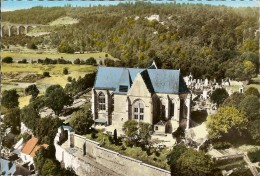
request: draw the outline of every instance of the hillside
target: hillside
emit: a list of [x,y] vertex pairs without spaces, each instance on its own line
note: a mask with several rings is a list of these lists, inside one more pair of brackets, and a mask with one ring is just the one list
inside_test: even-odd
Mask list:
[[[120,4],[116,6],[80,7],[55,7],[50,8],[42,7],[35,7],[30,9],[11,12],[3,12],[3,21],[26,23],[51,24],[65,16],[80,20],[74,24],[63,26],[53,26],[47,29],[51,34],[44,37],[32,38],[31,40],[38,44],[46,43],[55,48],[65,44],[71,47],[75,51],[85,50],[90,51],[100,51],[107,52],[114,57],[121,59],[121,64],[125,66],[134,67],[147,67],[154,59],[160,68],[169,68],[180,69],[185,76],[191,72],[196,78],[206,77],[220,79],[227,77],[240,80],[249,78],[255,75],[258,69],[258,39],[255,32],[258,27],[258,8],[234,8],[222,6],[166,4],[136,3],[134,4]],[[147,20],[152,15],[159,15],[159,21],[155,20]],[[8,45],[11,39],[3,38],[3,44]]]

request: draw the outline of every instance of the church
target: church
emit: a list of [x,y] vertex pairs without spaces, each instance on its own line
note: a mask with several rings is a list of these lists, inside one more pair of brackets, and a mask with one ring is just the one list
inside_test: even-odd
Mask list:
[[98,67],[95,83],[92,92],[92,113],[95,124],[108,125],[114,125],[118,127],[123,127],[124,122],[128,120],[134,120],[151,124],[155,133],[173,133],[179,126],[188,130],[190,122],[191,102],[191,94],[185,83],[183,78],[180,73],[180,70],[158,69],[154,61],[151,66],[145,69],[135,68],[111,67]]

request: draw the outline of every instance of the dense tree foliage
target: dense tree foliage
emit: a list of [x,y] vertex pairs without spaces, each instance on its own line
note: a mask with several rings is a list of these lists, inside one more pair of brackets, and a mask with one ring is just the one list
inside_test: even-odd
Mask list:
[[52,144],[54,140],[55,136],[57,132],[57,130],[62,124],[62,120],[61,120],[58,118],[48,117],[44,117],[46,118],[40,118],[37,122],[37,129],[36,127],[34,131],[35,135],[39,138],[39,143],[43,143]]
[[5,90],[2,95],[1,103],[2,107],[3,105],[4,107],[9,109],[18,107],[19,104],[18,97],[19,99],[19,95],[18,95],[16,90],[14,89],[10,90]]
[[246,128],[248,121],[244,112],[236,109],[232,107],[226,106],[227,107],[222,107],[218,109],[217,113],[212,115],[207,118],[207,124],[209,135],[210,138],[215,139],[219,139],[219,138],[232,136],[234,137],[240,134],[238,133],[242,131],[241,130]]
[[45,98],[46,96],[45,105],[48,107],[52,109],[55,113],[57,115],[59,114],[65,105],[70,105],[74,102],[73,101],[72,97],[71,97],[65,93],[64,89],[59,85],[54,85],[50,86],[46,89]]
[[34,84],[32,85],[31,85],[26,88],[25,89],[25,94],[27,95],[31,95],[32,97],[32,99],[34,99],[38,96],[39,92],[39,91],[36,85]]
[[96,73],[94,72],[95,73],[86,74],[83,78],[79,77],[77,81],[74,78],[71,83],[66,84],[65,88],[65,92],[69,94],[74,96],[75,95],[80,92],[86,90],[88,88],[93,87],[95,79]]
[[[187,75],[191,72],[195,78],[200,78],[204,77],[220,79],[227,77],[241,80],[250,79],[258,70],[258,60],[256,59],[258,55],[258,38],[255,34],[255,30],[258,29],[258,8],[235,8],[222,6],[218,6],[187,4],[156,4],[140,2],[135,3],[123,3],[116,6],[77,7],[36,7],[26,10],[21,10],[13,12],[3,12],[3,21],[7,21],[15,23],[31,23],[46,24],[63,16],[68,16],[79,19],[79,23],[71,25],[51,27],[47,30],[51,32],[50,37],[41,37],[42,43],[49,43],[54,47],[58,48],[60,52],[84,51],[105,51],[109,53],[113,56],[120,59],[120,65],[131,67],[147,67],[154,59],[160,68],[167,68],[180,69],[183,75]],[[150,21],[144,18],[154,14],[160,15],[160,21]],[[4,38],[4,43],[7,43],[8,38]]]
[[168,156],[167,154],[167,162],[170,166],[171,171],[172,175],[176,175],[177,173],[177,169],[178,169],[176,165],[177,161],[180,157],[187,149],[185,145],[177,145],[176,146],[175,145],[169,154]]
[[254,142],[254,143],[259,144],[260,144],[260,118],[257,119],[249,122],[248,126],[248,130],[252,139]]
[[173,147],[173,148],[167,157],[168,163],[170,165],[171,171],[171,175],[175,176],[179,175],[186,176],[191,176],[195,175],[208,176],[213,175],[213,162],[211,159],[211,157],[200,151],[197,151],[191,148],[187,148],[183,145],[178,145]]
[[257,88],[253,87],[249,87],[249,88],[245,90],[244,94],[247,96],[250,95],[254,95],[258,97],[260,97],[260,94]]
[[253,95],[248,95],[250,96],[247,96],[240,102],[238,106],[240,110],[244,111],[249,120],[254,120],[260,116],[260,102],[258,97]]
[[89,133],[91,131],[90,127],[93,125],[94,121],[90,111],[80,110],[75,112],[74,112],[71,117],[72,120],[70,122],[71,127],[75,130],[77,134],[81,134],[81,135]]
[[125,134],[126,134],[127,138],[127,144],[130,145],[140,145],[143,147],[148,144],[151,138],[151,134],[150,133],[152,129],[151,130],[151,125],[147,123],[143,122],[138,122],[135,120],[129,120],[125,122],[123,126]]
[[239,108],[239,104],[245,97],[245,95],[243,94],[238,92],[234,92],[234,93],[229,96],[229,97],[225,99],[222,105],[222,106],[226,106],[235,107],[237,109]]
[[188,148],[180,157],[177,161],[176,163],[177,171],[177,175],[188,176],[200,175],[201,176],[209,176],[213,175],[213,162],[211,159],[211,157],[203,152],[199,151],[194,150],[196,149]]
[[34,108],[32,105],[27,105],[29,106],[25,106],[21,111],[21,120],[25,125],[25,126],[34,131],[37,127],[38,120],[40,119],[39,113]]
[[210,97],[210,98],[212,102],[217,104],[218,106],[222,104],[225,100],[229,96],[227,92],[224,88],[217,88],[217,89],[213,91]]
[[129,120],[125,122],[123,126],[124,130],[125,133],[128,138],[129,141],[135,141],[137,139],[138,131],[138,122],[134,120]]
[[11,128],[11,132],[15,134],[21,133],[20,132],[20,110],[17,106],[17,108],[13,108],[8,110],[8,111],[5,115],[3,121],[5,130],[7,128]]

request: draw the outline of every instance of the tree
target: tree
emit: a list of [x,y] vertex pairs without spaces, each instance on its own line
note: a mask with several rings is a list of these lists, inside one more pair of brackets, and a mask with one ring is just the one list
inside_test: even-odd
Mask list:
[[5,115],[3,121],[3,122],[7,128],[10,127],[12,132],[12,133],[16,134],[20,133],[20,110],[17,106],[16,108],[13,108],[9,110],[8,111]]
[[260,104],[259,99],[258,97],[253,95],[248,95],[250,96],[247,96],[240,102],[238,106],[240,110],[244,111],[246,114],[246,115],[249,119],[250,120],[254,120],[259,117],[260,113],[259,114]]
[[212,95],[210,97],[211,101],[217,104],[218,106],[222,104],[227,97],[229,96],[227,92],[224,88],[218,88],[214,91],[213,91]]
[[143,144],[147,144],[151,138],[150,132],[151,130],[151,125],[149,123],[139,122],[139,132],[138,136],[141,141]]
[[238,109],[238,106],[241,101],[245,98],[245,95],[241,93],[237,92],[235,92],[232,94],[226,99],[225,100],[222,105],[223,106],[228,106],[233,107],[237,109]]
[[177,175],[188,176],[200,175],[201,176],[208,176],[212,175],[213,167],[213,162],[211,159],[211,157],[203,152],[194,150],[195,149],[189,148],[180,156],[181,157],[177,160],[176,165],[177,171]]
[[244,94],[247,96],[252,95],[256,95],[254,96],[260,97],[260,94],[257,88],[253,87],[249,87],[249,88],[245,90]]
[[10,90],[5,90],[2,95],[2,98],[1,103],[4,107],[9,109],[18,107],[19,105],[19,100],[18,102],[19,95],[18,95],[16,90],[14,89]]
[[36,152],[36,154],[34,158],[33,158],[35,165],[35,166],[37,169],[40,175],[41,173],[42,175],[42,168],[48,155],[48,150],[43,147],[40,147]]
[[29,105],[24,107],[21,111],[21,120],[25,125],[25,126],[34,131],[36,129],[38,122],[38,121],[40,118],[39,114],[38,113],[33,107],[31,104]]
[[46,93],[45,94],[46,98],[46,102],[45,102],[47,107],[51,108],[55,113],[57,115],[59,114],[65,105],[70,105],[74,102],[73,101],[72,97],[71,97],[65,93],[64,89],[59,85],[52,85],[46,89]]
[[260,119],[257,119],[253,121],[249,121],[248,130],[251,137],[256,144],[260,144]]
[[93,125],[94,121],[90,111],[89,111],[80,110],[72,114],[71,119],[72,119],[70,123],[71,127],[75,130],[77,134],[86,134],[90,132],[90,127]]
[[258,53],[259,46],[258,46],[257,42],[251,39],[246,39],[243,43],[240,49],[240,50],[242,53],[251,52]]
[[127,137],[126,140],[126,144],[130,146],[133,145],[137,145],[138,139],[139,141],[138,132],[138,122],[134,120],[129,120],[125,122],[123,126],[124,131]]
[[31,85],[26,88],[25,89],[25,94],[27,95],[31,95],[32,97],[32,99],[34,99],[38,96],[39,92],[39,91],[36,85],[34,84],[32,85]]
[[38,48],[35,43],[31,42],[27,44],[27,48],[32,49],[38,49]]
[[68,82],[72,82],[72,77],[70,76],[68,76],[67,79]]
[[46,77],[50,77],[50,76],[49,72],[43,72],[43,76]]
[[175,175],[173,174],[177,172],[177,170],[176,165],[177,161],[183,153],[187,150],[186,146],[181,144],[182,145],[178,145],[174,146],[170,153],[167,156],[167,162],[169,166],[170,164],[170,167],[172,175]]
[[57,128],[61,126],[63,121],[58,118],[56,118],[50,117],[40,118],[37,124],[37,128],[35,128],[34,132],[37,137],[38,137],[39,141],[39,143],[42,143],[53,144],[53,142],[57,132]]
[[240,132],[240,130],[245,129],[248,122],[248,120],[246,117],[245,113],[234,108],[232,107],[226,106],[218,109],[217,113],[212,115],[207,118],[207,124],[209,135],[209,137],[213,139],[217,139],[232,134]]
[[63,53],[74,53],[74,49],[67,43],[69,42],[62,42],[58,47],[58,52]]
[[6,57],[4,57],[2,61],[4,63],[13,63],[13,58],[8,56]]
[[64,68],[63,70],[63,74],[66,75],[68,74],[68,68]]
[[79,65],[80,63],[80,59],[78,57],[74,62],[74,64]]
[[46,159],[42,167],[42,172],[41,170],[42,175],[55,175],[59,174],[60,168],[58,162],[54,161],[56,160],[50,159]]
[[113,135],[114,142],[117,144],[118,140],[117,134],[117,130],[115,128]]

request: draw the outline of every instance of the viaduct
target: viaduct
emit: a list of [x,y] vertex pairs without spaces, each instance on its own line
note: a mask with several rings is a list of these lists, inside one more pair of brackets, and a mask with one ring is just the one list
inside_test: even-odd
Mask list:
[[4,28],[7,28],[8,34],[9,37],[15,34],[18,35],[22,34],[22,29],[24,29],[24,34],[27,34],[31,28],[33,29],[41,26],[45,26],[46,25],[34,24],[20,24],[2,23],[1,26],[1,37],[3,37],[4,36],[6,31],[4,31]]

